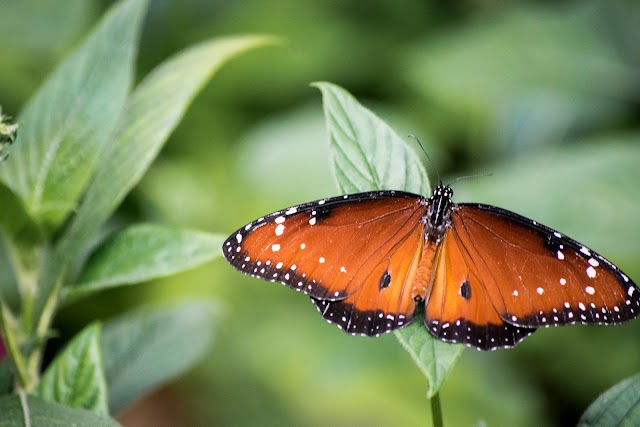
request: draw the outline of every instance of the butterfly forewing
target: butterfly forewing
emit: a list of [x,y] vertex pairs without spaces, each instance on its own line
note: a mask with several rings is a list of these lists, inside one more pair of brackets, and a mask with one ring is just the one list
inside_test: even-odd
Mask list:
[[473,204],[459,204],[452,215],[452,229],[482,272],[481,277],[501,318],[510,324],[526,327],[537,327],[575,323],[618,323],[637,317],[640,305],[640,297],[637,286],[622,272],[610,262],[590,249],[552,229],[509,211],[485,205]]
[[414,253],[420,249],[415,236],[425,209],[422,198],[408,193],[389,191],[380,191],[325,199],[296,206],[263,217],[238,230],[228,238],[224,245],[224,255],[231,264],[242,272],[267,280],[281,282],[292,288],[302,291],[317,299],[328,300],[340,300],[352,295],[372,280],[379,286],[384,271],[380,271],[386,260],[400,246],[406,249],[408,239],[414,245],[411,253],[405,253],[409,258],[401,263],[410,263]]
[[416,224],[409,234],[399,241],[386,253],[379,253],[375,260],[378,264],[373,268],[361,287],[353,294],[341,301],[313,300],[320,312],[326,320],[337,325],[346,332],[371,336],[375,336],[406,325],[412,320],[416,306],[416,301],[424,299],[424,290],[429,277],[430,265],[433,259],[434,245],[423,248],[424,240],[424,225]]

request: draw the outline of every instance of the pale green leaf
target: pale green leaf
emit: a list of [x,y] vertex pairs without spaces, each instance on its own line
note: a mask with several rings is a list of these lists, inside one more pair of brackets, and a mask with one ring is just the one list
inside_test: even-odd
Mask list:
[[621,427],[626,426],[631,427],[640,425],[640,374],[635,375],[620,382],[599,396],[589,407],[579,420],[578,427],[590,427],[594,426],[603,427]]
[[67,288],[66,297],[73,299],[91,292],[118,286],[138,283],[173,274],[190,269],[211,260],[221,254],[220,250],[224,237],[196,231],[178,230],[155,225],[146,224],[132,226],[118,233],[99,248],[91,257],[76,284]]
[[46,370],[36,390],[36,394],[45,400],[63,404],[75,408],[87,409],[102,415],[108,415],[107,390],[102,364],[102,357],[100,347],[100,325],[95,323],[83,329],[67,346],[63,351],[59,353]]
[[424,314],[416,312],[416,320],[406,327],[394,332],[398,340],[409,354],[428,380],[427,398],[430,398],[437,393],[447,376],[455,364],[465,347],[461,345],[444,342],[433,337],[426,331],[422,319]]
[[354,193],[379,189],[402,190],[425,195],[430,193],[428,179],[424,168],[415,152],[407,146],[406,137],[402,138],[382,120],[363,106],[345,90],[331,83],[319,82],[313,84],[322,91],[326,123],[329,135],[330,159],[340,190],[344,193]]
[[74,409],[64,405],[48,402],[34,396],[28,396],[23,400],[17,395],[7,395],[0,398],[0,427],[65,427],[74,426],[83,427],[87,426],[96,427],[118,427],[119,425],[116,421],[110,418],[99,416],[92,412],[80,409]]
[[57,248],[57,252],[62,259],[69,259],[77,254],[140,179],[158,153],[170,134],[179,122],[192,99],[217,70],[230,59],[250,49],[275,43],[275,39],[261,36],[245,36],[216,39],[202,43],[178,53],[153,70],[141,83],[129,98],[113,139],[108,145],[72,222]]
[[141,309],[124,315],[105,323],[102,338],[102,350],[105,362],[104,367],[108,385],[110,408],[113,413],[117,411],[146,392],[177,377],[191,367],[206,354],[213,339],[213,315],[215,311],[213,304],[205,301],[186,301],[169,306]]
[[26,106],[18,121],[20,125],[19,140],[12,148],[11,156],[0,169],[0,177],[21,199],[31,217],[51,230],[56,228],[75,207],[78,199],[85,188],[100,154],[120,115],[133,79],[133,63],[137,47],[139,30],[147,4],[147,0],[123,0],[112,7],[84,42],[53,72]]

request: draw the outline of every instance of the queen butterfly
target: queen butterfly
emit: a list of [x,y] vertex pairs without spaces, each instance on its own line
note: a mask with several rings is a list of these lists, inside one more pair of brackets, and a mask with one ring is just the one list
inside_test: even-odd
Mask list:
[[324,318],[349,333],[374,336],[402,327],[411,322],[418,304],[425,304],[424,324],[430,333],[441,340],[464,344],[483,350],[512,347],[539,328],[567,324],[616,324],[635,318],[640,312],[640,289],[620,269],[603,257],[580,243],[550,228],[505,209],[477,203],[453,204],[451,187],[440,184],[429,198],[401,191],[376,191],[328,198],[291,207],[260,218],[234,232],[223,244],[223,253],[228,262],[243,273],[273,282],[278,282],[309,295]]

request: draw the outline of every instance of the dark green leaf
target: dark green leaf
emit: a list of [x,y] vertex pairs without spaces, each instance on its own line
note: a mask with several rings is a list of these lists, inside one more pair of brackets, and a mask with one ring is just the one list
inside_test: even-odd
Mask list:
[[59,404],[47,402],[34,396],[29,396],[22,401],[18,395],[7,395],[0,398],[0,427],[67,427],[71,426],[86,427],[118,427],[119,425],[116,421],[105,417],[101,417],[90,411],[79,409],[75,409]]
[[326,123],[329,135],[330,159],[340,190],[344,193],[351,193],[383,189],[404,190],[419,194],[430,194],[429,183],[423,166],[415,152],[408,147],[405,139],[399,137],[394,130],[372,112],[364,107],[344,89],[330,83],[319,82],[313,84],[322,91]]
[[219,255],[224,237],[196,231],[177,230],[155,225],[136,225],[122,231],[106,242],[89,260],[76,285],[67,288],[67,297],[72,299],[88,293],[111,287],[138,283],[184,271],[209,261]]
[[53,72],[33,98],[29,101],[19,119],[21,125],[18,143],[13,146],[11,156],[0,169],[0,177],[21,199],[31,217],[44,224],[50,229],[55,229],[75,207],[77,201],[85,187],[103,148],[120,115],[133,79],[133,65],[140,25],[147,4],[147,0],[124,0],[114,6],[105,16],[81,46],[77,49]]
[[605,392],[592,403],[580,419],[578,426],[583,427],[597,426],[602,427],[636,426],[640,425],[640,373],[633,376],[620,382]]
[[100,324],[92,324],[81,331],[54,360],[44,373],[36,391],[37,395],[48,401],[64,404],[71,407],[90,410],[101,415],[108,415],[107,393],[100,348]]
[[199,301],[187,301],[175,305],[137,310],[105,323],[102,338],[102,344],[109,395],[110,409],[114,413],[149,390],[173,379],[182,374],[205,355],[213,339],[212,317],[214,313],[214,308],[211,303]]
[[[388,125],[368,110],[363,107],[348,93],[343,89],[329,83],[315,83],[322,91],[326,119],[329,130],[332,161],[340,189],[347,192],[381,189],[397,189],[425,194],[429,193],[429,185],[426,173],[416,154],[408,148],[404,140],[398,137]],[[417,314],[417,319],[409,326],[396,332],[397,338],[427,378],[429,398],[436,393],[464,347],[441,342],[430,334],[422,325],[421,316]]]

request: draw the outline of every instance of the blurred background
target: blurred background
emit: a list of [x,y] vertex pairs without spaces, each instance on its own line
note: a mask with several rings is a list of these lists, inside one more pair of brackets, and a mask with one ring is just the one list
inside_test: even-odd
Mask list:
[[[118,222],[148,221],[227,234],[259,216],[287,206],[337,193],[331,173],[320,94],[308,83],[323,79],[343,86],[402,134],[417,134],[446,180],[471,173],[492,172],[493,176],[455,183],[456,200],[495,204],[533,218],[562,231],[597,250],[640,281],[640,2],[618,0],[584,1],[407,0],[403,1],[195,0],[152,0],[139,50],[138,73],[140,78],[169,55],[198,41],[217,36],[247,33],[271,33],[286,38],[287,46],[250,52],[226,65],[197,98],[154,165],[118,212]],[[127,426],[164,425],[428,425],[430,418],[424,378],[391,334],[375,339],[349,336],[323,321],[305,295],[237,274],[221,258],[194,271],[140,286],[99,295],[61,312],[57,325],[64,339],[95,317],[107,318],[143,302],[195,297],[215,300],[219,307],[216,342],[206,360],[178,381],[150,395],[118,416]],[[592,400],[609,387],[640,370],[640,321],[614,327],[580,326],[542,330],[512,349],[488,353],[466,350],[441,391],[445,424],[470,427],[483,420],[490,426],[573,425]],[[0,100],[5,114],[16,115],[41,81],[86,33],[111,2],[94,0],[18,1],[0,1]]]

